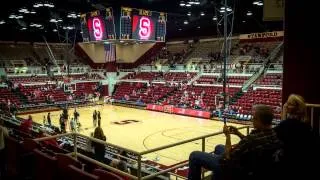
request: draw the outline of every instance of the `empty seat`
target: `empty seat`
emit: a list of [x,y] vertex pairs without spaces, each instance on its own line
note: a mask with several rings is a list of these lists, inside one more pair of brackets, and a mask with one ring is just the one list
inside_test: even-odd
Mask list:
[[95,175],[99,177],[99,178],[104,180],[104,179],[108,180],[106,179],[115,180],[122,180],[124,179],[119,176],[113,173],[103,170],[99,169],[95,169],[93,173]]
[[35,159],[36,159],[34,171],[35,179],[38,180],[44,180],[42,179],[51,180],[55,180],[57,176],[57,159],[37,149],[36,148],[33,152],[35,153]]
[[67,168],[67,172],[69,173],[65,174],[68,179],[81,180],[98,180],[99,178],[98,176],[91,174],[80,169],[72,165],[69,165]]

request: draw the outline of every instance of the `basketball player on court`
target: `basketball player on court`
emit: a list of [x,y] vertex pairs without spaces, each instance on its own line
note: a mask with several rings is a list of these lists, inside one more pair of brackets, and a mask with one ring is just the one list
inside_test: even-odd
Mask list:
[[97,123],[97,112],[98,111],[94,110],[93,115],[93,126],[96,127]]
[[101,124],[101,116],[100,111],[97,112],[98,124]]

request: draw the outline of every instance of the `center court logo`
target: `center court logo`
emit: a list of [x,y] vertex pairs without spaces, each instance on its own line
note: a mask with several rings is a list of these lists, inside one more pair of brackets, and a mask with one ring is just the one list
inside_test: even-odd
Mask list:
[[123,121],[118,121],[112,122],[112,124],[119,125],[126,125],[133,124],[141,122],[137,120],[121,120]]

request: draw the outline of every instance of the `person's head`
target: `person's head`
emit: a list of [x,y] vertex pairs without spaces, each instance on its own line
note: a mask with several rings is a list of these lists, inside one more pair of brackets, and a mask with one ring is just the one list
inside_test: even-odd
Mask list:
[[28,120],[32,120],[32,116],[30,114],[28,117]]
[[94,132],[94,137],[93,135],[94,138],[102,140],[104,138],[104,134],[102,128],[101,127],[97,127]]
[[272,121],[274,117],[273,113],[272,108],[266,105],[257,105],[253,107],[253,112],[254,110],[252,121],[253,119],[253,125],[255,129],[264,129],[271,128],[272,122]]
[[3,119],[0,119],[0,126],[4,125],[4,123]]
[[50,115],[50,112],[48,112],[48,115]]
[[286,113],[285,116],[292,116],[292,117],[303,121],[307,120],[306,116],[307,114],[307,110],[305,101],[303,97],[299,95],[295,94],[291,94],[288,98],[288,99],[284,107],[285,108],[284,111]]

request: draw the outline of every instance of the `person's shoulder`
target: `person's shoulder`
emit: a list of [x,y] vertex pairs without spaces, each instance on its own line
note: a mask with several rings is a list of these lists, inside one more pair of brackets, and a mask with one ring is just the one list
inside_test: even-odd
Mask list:
[[280,129],[282,128],[289,129],[287,128],[292,129],[298,129],[311,130],[311,126],[308,124],[300,120],[296,119],[287,119],[280,122],[280,124],[274,129]]

